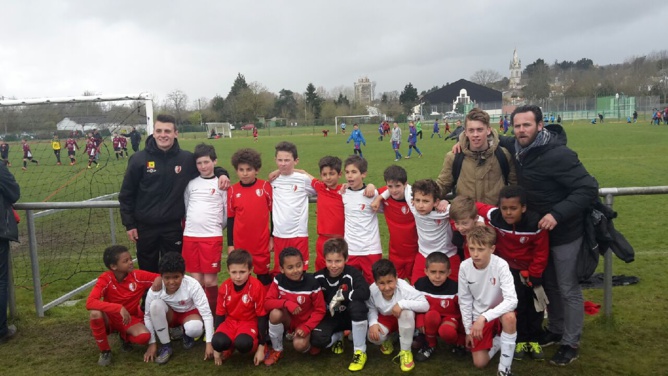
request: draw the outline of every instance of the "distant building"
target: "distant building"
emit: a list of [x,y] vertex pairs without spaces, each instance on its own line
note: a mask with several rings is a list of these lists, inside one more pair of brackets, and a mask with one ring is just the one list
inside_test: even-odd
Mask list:
[[357,82],[354,83],[354,88],[355,102],[363,104],[371,104],[375,96],[374,92],[376,83],[372,81],[370,81],[368,77],[360,77]]
[[517,49],[515,49],[513,53],[513,58],[510,63],[509,68],[510,69],[509,88],[511,91],[521,89],[521,75],[522,71],[521,62],[517,54]]
[[419,100],[423,103],[428,103],[430,107],[425,108],[431,113],[437,112],[443,114],[455,110],[459,104],[460,111],[466,112],[472,108],[477,107],[487,111],[498,110],[502,109],[502,92],[486,87],[464,79],[461,79],[425,95]]

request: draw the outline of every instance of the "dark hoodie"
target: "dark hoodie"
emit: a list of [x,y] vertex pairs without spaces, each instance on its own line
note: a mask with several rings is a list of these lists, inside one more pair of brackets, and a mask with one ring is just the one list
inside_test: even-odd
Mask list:
[[[598,183],[587,171],[578,158],[577,154],[566,146],[567,137],[564,130],[559,124],[551,124],[545,127],[551,134],[549,142],[545,145],[536,147],[528,151],[519,162],[515,157],[517,170],[518,184],[527,191],[527,207],[543,216],[548,213],[552,214],[558,225],[550,232],[550,246],[570,243],[583,235],[583,220],[586,210],[592,206],[598,194]],[[515,155],[514,138],[504,138],[501,144]]]
[[[168,151],[163,151],[158,148],[155,140],[151,134],[146,140],[145,149],[135,153],[130,157],[119,195],[120,209],[122,221],[127,230],[137,228],[137,223],[152,225],[167,223],[182,220],[185,216],[184,190],[192,178],[199,176],[194,156],[191,152],[180,149],[178,139],[174,139],[174,145]],[[228,175],[225,169],[219,167],[215,169],[216,176]]]

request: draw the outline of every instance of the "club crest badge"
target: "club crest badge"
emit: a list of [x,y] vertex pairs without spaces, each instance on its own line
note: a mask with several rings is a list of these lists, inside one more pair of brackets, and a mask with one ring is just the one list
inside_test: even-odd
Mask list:
[[258,197],[261,197],[262,195],[262,189],[256,189],[255,192]]
[[497,278],[493,277],[491,279],[490,277],[490,282],[492,286],[496,285],[496,279]]
[[249,298],[248,294],[244,294],[241,299],[244,304],[248,304],[250,301],[250,296]]
[[304,296],[300,295],[297,297],[297,301],[300,305],[304,303],[305,301],[305,300]]
[[410,211],[408,207],[408,206],[405,205],[401,207],[401,210],[402,214],[406,215]]
[[133,282],[131,282],[128,287],[130,291],[133,291],[133,293],[136,289],[136,284]]
[[180,173],[182,169],[181,166],[175,166],[174,170],[176,174],[179,174]]

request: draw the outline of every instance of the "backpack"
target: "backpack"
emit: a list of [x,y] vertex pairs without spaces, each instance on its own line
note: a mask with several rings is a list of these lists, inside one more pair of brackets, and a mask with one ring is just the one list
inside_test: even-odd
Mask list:
[[[502,174],[504,181],[504,185],[509,185],[508,176],[510,171],[510,167],[505,155],[503,151],[501,146],[497,146],[494,152],[494,154],[500,166]],[[456,187],[457,183],[462,167],[463,161],[465,157],[464,152],[459,153],[455,154],[455,158],[453,162],[452,171],[453,182],[454,182],[452,191],[456,193]]]

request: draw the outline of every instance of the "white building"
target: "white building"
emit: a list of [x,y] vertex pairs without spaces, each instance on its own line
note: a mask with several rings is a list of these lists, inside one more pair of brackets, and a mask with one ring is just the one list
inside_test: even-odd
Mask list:
[[521,75],[522,71],[521,62],[517,54],[517,50],[515,49],[513,54],[513,58],[509,66],[510,71],[509,86],[509,90],[516,90],[521,88]]

